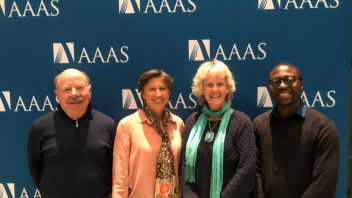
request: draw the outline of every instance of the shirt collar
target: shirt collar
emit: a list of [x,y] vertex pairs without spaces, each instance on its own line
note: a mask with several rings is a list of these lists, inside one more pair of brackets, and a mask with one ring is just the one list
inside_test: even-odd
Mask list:
[[[307,107],[305,103],[301,100],[299,105],[294,111],[291,115],[287,116],[290,117],[293,115],[296,114],[300,115],[303,118],[305,118]],[[269,117],[270,119],[273,115],[274,116],[281,118],[282,118],[278,111],[277,106],[278,105],[276,105],[270,114]]]
[[[144,115],[143,109],[138,109],[138,110],[135,114],[135,116],[138,122],[142,123],[143,122],[147,122],[148,124],[152,124],[148,118]],[[173,117],[173,116],[169,110],[165,108],[164,110],[168,112],[170,120],[170,121],[175,122],[177,121],[175,117]]]
[[[93,104],[89,103],[87,109],[87,110],[84,115],[77,120],[78,121],[82,120],[87,117],[91,114],[91,110],[93,106]],[[62,108],[60,104],[57,105],[58,112],[59,112],[65,116],[67,118],[72,120],[74,120],[67,115],[67,114]]]

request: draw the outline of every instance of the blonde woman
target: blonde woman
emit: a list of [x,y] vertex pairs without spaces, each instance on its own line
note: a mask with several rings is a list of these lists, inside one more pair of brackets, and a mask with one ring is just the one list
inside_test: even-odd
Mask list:
[[202,111],[194,113],[187,119],[182,139],[181,170],[180,183],[181,193],[184,198],[196,197],[201,198],[234,198],[247,198],[255,183],[255,141],[252,122],[245,113],[231,109],[231,101],[235,87],[235,83],[232,74],[224,63],[214,60],[202,64],[194,78],[192,90],[199,100],[199,104],[204,105]]

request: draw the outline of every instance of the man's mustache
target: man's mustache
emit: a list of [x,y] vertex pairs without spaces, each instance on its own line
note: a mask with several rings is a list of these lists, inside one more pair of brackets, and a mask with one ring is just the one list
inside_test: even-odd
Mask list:
[[79,96],[77,97],[70,98],[65,102],[69,103],[82,102],[83,102],[87,99],[81,96]]

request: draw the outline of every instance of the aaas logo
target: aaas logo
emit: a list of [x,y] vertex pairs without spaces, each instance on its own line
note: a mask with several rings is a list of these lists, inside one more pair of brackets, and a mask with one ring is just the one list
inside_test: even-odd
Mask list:
[[[60,43],[54,43],[53,46],[54,58],[54,62],[57,63],[69,63],[69,61],[65,50],[62,44]],[[69,50],[71,57],[73,59],[73,63],[75,61],[74,58],[74,43],[66,43],[66,45]]]
[[[320,92],[318,90],[317,93],[315,95],[314,99],[312,103],[309,103],[308,98],[305,91],[302,92],[301,98],[304,103],[309,107],[315,107],[316,102],[319,102],[321,107],[331,107],[335,106],[336,102],[334,98],[333,99],[332,94],[335,95],[336,93],[336,91],[335,90],[331,90],[327,92],[326,95],[321,96]],[[328,101],[326,100],[330,101],[325,103],[323,100]],[[310,96],[311,96],[311,93],[307,94]]]
[[[336,102],[334,98],[332,96],[336,94],[336,90],[329,90],[322,98],[320,91],[316,91],[315,96],[313,102],[311,97],[310,96],[310,101],[312,101],[312,103],[309,102],[306,92],[302,90],[301,99],[308,107],[316,107],[316,104],[321,104],[318,106],[325,107],[331,107],[335,106]],[[257,96],[257,107],[273,107],[273,105],[267,88],[265,87],[258,87]],[[308,95],[311,96],[311,91]],[[323,102],[325,101],[330,101],[328,102]]]
[[[136,101],[131,90],[129,89],[122,89],[122,93],[123,109],[138,109]],[[135,91],[137,94],[140,101],[141,106],[143,109],[143,102],[141,96],[141,95],[138,91],[138,89],[135,89]]]
[[[160,0],[129,0],[119,0],[119,13],[122,14],[133,14],[137,12],[141,12],[141,6],[144,11],[143,13],[163,13],[168,12],[166,13],[185,12],[193,12],[196,10],[196,6],[192,0],[180,0],[162,0],[161,4],[159,4]],[[145,3],[147,1],[146,5]]]
[[[17,5],[16,1],[13,1],[9,15],[7,16],[5,15],[7,14],[5,6],[5,0],[0,0],[0,7],[4,16],[6,17],[24,17],[31,16],[35,17],[46,16],[58,16],[59,14],[59,10],[57,6],[58,2],[58,0],[51,0],[50,5],[48,7],[49,1],[47,1],[41,0],[39,6],[37,2],[34,4],[32,0],[32,5],[29,0],[27,0],[26,4],[23,3],[26,1],[22,1]],[[39,9],[33,9],[33,7],[37,8]]]
[[[7,193],[4,185],[0,183],[0,197],[3,198],[9,198],[8,194]],[[7,186],[9,190],[11,195],[12,195],[12,198],[16,197],[15,196],[14,187],[14,183],[7,183]]]
[[339,0],[282,0],[287,2],[281,2],[281,0],[258,0],[258,9],[263,10],[272,10],[276,8],[277,8],[281,9],[281,5],[285,5],[286,6],[282,9],[294,9],[313,8],[337,8],[339,5]]
[[[3,95],[5,98],[7,104],[10,110],[11,110],[11,106],[10,93],[9,91],[2,91]],[[6,111],[5,108],[3,101],[1,100],[1,96],[0,98],[0,112],[2,112]]]
[[[96,63],[96,60],[101,60],[97,62],[106,63],[114,62],[117,63],[124,63],[128,61],[129,57],[126,51],[128,50],[128,46],[124,46],[120,47],[120,53],[116,54],[113,46],[109,47],[111,48],[105,48],[101,50],[97,47],[93,49],[95,51],[93,59],[92,61],[91,58],[93,56],[91,48],[87,48],[87,49],[91,50],[91,51],[86,50],[86,47],[82,47],[79,60],[77,63],[87,62],[88,63]],[[75,61],[75,53],[74,44],[73,42],[69,42],[67,43],[53,43],[53,57],[54,63],[64,64],[65,63],[74,63]],[[90,54],[90,58],[89,56],[89,52],[91,53]]]
[[[39,105],[35,96],[32,96],[31,102],[26,105],[21,96],[19,96],[17,102],[14,112],[23,111],[21,110],[28,112],[26,111],[31,111],[36,109],[38,111],[45,111],[47,110],[54,111],[53,105],[52,104],[48,96],[48,94],[43,101],[43,106]],[[10,92],[11,91],[2,91],[3,99],[2,98],[1,94],[0,97],[0,112],[6,112],[8,108],[8,111],[12,111]],[[56,101],[58,102],[58,100],[56,97]],[[6,102],[7,106],[5,104]]]
[[[202,50],[197,40],[189,40],[189,60],[194,61],[204,61],[204,56],[202,52]],[[206,51],[206,54],[209,56],[206,58],[210,59],[210,40],[208,39],[204,39],[203,38],[202,43]]]
[[[244,48],[238,48],[235,42],[233,45],[230,53],[225,53],[226,50],[224,50],[222,44],[219,44],[216,54],[214,58],[211,56],[210,49],[210,39],[202,39],[200,43],[198,40],[189,40],[188,42],[189,54],[189,61],[201,61],[213,59],[224,60],[232,60],[232,56],[236,54],[237,59],[240,60],[245,60],[249,59],[256,60],[262,60],[266,58],[266,51],[262,48],[266,46],[266,43],[262,43],[256,44],[258,48],[253,50],[251,43],[248,43],[248,45],[246,45],[246,49]],[[230,47],[227,44],[226,47]]]
[[[3,185],[1,182],[0,185],[0,198],[15,198],[15,184],[13,183],[6,183],[6,185]],[[25,188],[23,188],[20,198],[29,198],[28,194]],[[41,195],[38,189],[37,188],[34,194],[33,198],[41,198]],[[10,195],[12,196],[9,196]]]
[[273,105],[267,88],[265,87],[258,87],[257,98],[257,107],[273,107]]
[[[131,89],[122,89],[122,108],[125,109],[134,109],[143,108],[144,106],[141,94],[138,91],[138,89],[135,89],[135,91],[137,95],[137,97],[134,97],[134,95]],[[170,100],[168,102],[169,108],[172,109],[178,109],[178,105],[181,104],[182,104],[183,108],[186,109],[193,109],[197,106],[197,102],[196,101],[192,96],[196,96],[193,93],[189,94],[189,100],[186,100],[186,103],[185,101],[181,93],[180,93],[176,102],[175,105],[172,105],[171,101],[171,97]],[[138,97],[140,104],[141,105],[137,105],[136,99],[134,99]],[[168,108],[167,105],[166,108]]]

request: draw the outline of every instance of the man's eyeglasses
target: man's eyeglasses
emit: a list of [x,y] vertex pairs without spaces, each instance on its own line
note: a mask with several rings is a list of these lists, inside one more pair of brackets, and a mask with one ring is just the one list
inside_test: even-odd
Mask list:
[[301,78],[294,76],[287,75],[282,78],[276,77],[269,80],[269,84],[273,87],[278,87],[281,83],[283,79],[283,81],[287,86],[291,85],[297,80],[295,79],[300,79],[298,80],[302,81],[302,78]]

